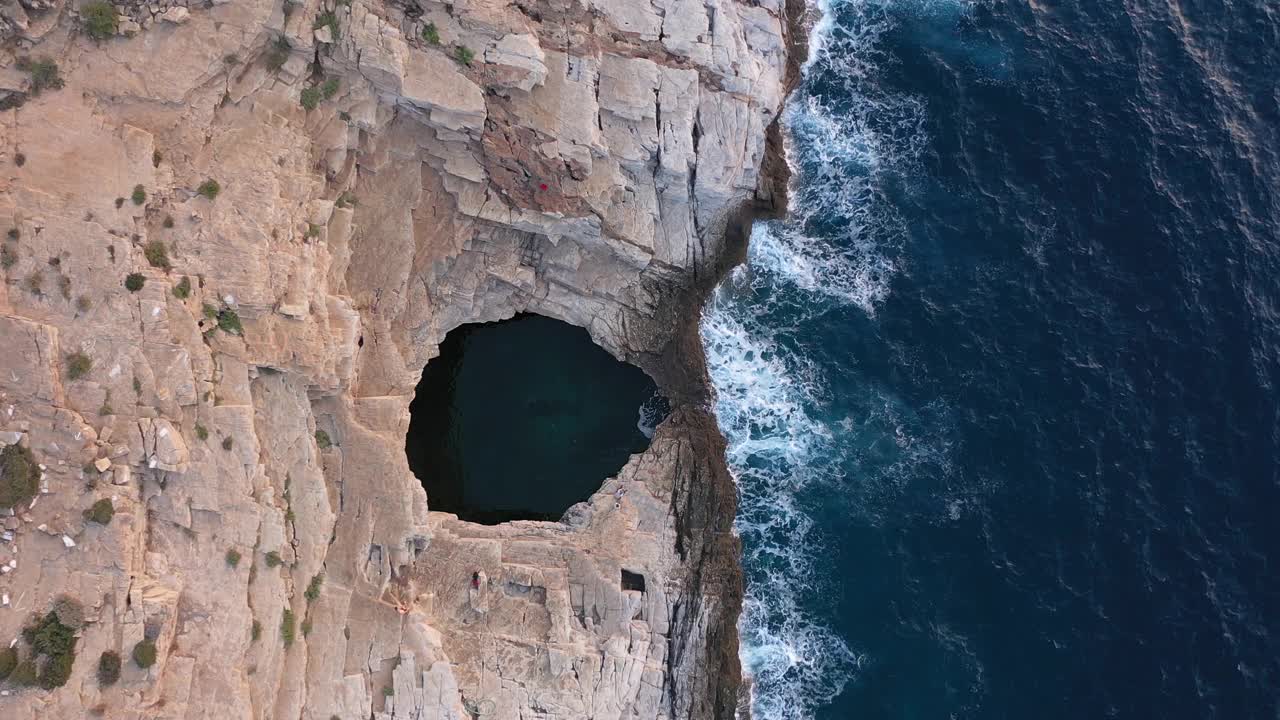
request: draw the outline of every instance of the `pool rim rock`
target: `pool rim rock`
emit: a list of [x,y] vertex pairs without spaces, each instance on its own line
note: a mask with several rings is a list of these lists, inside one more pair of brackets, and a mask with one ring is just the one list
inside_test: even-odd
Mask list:
[[[633,457],[646,451],[652,440],[637,427],[641,406],[660,391],[655,381],[640,367],[617,357],[595,342],[584,328],[536,313],[523,312],[499,321],[462,324],[448,331],[438,347],[439,354],[425,365],[409,406],[410,415],[405,444],[409,468],[425,489],[430,511],[456,515],[460,520],[488,526],[517,521],[558,522],[578,504],[585,503]],[[547,491],[555,498],[539,498],[505,478],[488,477],[494,470],[489,456],[527,447],[520,442],[547,419],[528,415],[516,400],[547,396],[537,388],[540,383],[570,379],[556,369],[562,364],[575,374],[599,365],[610,377],[582,377],[586,392],[602,403],[620,403],[612,412],[603,411],[590,426],[598,429],[606,421],[617,426],[609,432],[616,438],[610,461],[594,460],[568,436],[556,436],[551,441],[566,441],[556,465],[529,468],[541,477],[534,481],[560,485]],[[458,447],[449,426],[463,421],[466,430],[487,435],[487,446],[480,452],[473,441]],[[477,364],[509,393],[476,397],[484,378],[475,376]],[[519,358],[514,367],[503,368],[495,351]],[[494,496],[514,493],[527,501],[520,507]],[[529,462],[544,463],[552,458],[536,452]],[[469,461],[482,463],[487,472],[464,467]],[[530,353],[543,355],[530,366]],[[628,449],[617,446],[627,436]],[[623,398],[612,394],[622,385]],[[469,375],[460,367],[470,361]],[[632,410],[629,401],[641,398]],[[583,412],[581,397],[576,409]],[[536,508],[528,503],[547,503]]]

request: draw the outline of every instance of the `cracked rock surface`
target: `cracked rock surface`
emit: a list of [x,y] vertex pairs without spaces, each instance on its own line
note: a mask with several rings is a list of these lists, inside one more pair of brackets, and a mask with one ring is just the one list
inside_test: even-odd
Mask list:
[[[0,682],[0,718],[418,718],[731,718],[742,696],[735,624],[742,597],[732,489],[710,405],[696,326],[701,300],[732,261],[752,212],[771,210],[784,191],[775,120],[796,61],[788,47],[795,8],[778,0],[301,0],[183,0],[117,5],[114,35],[90,40],[83,2],[0,0],[0,445],[21,444],[41,463],[40,492],[0,514],[0,644],[29,652],[20,630],[64,595],[85,609],[69,681],[52,691]],[[651,444],[561,521],[479,526],[433,511],[402,450],[415,383],[446,333],[460,324],[500,319],[531,311],[585,327],[600,346],[651,373],[676,407]],[[97,679],[98,657],[111,650],[125,659],[118,683]],[[31,61],[55,61],[59,82],[38,88]],[[144,639],[155,642],[157,662],[139,668],[130,653]],[[115,511],[107,524],[92,522],[84,511],[105,498]]]

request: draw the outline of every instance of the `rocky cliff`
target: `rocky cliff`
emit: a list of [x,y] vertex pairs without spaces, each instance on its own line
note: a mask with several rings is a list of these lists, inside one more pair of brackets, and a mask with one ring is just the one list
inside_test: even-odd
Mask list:
[[[735,623],[741,597],[731,484],[708,402],[695,324],[702,297],[728,263],[748,215],[780,198],[776,120],[787,79],[788,9],[778,0],[354,0],[68,3],[58,0],[0,0],[0,310],[0,445],[6,446],[3,481],[21,500],[0,516],[0,644],[18,664],[0,686],[0,718],[730,718],[740,698]],[[651,373],[677,405],[649,448],[559,522],[477,526],[433,511],[402,450],[415,382],[448,330],[527,310],[584,326],[601,346]],[[74,661],[66,657],[64,628],[74,631]]]

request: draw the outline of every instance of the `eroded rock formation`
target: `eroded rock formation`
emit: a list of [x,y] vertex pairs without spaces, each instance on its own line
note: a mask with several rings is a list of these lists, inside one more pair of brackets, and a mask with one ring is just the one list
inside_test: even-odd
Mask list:
[[[302,2],[255,0],[120,5],[104,37],[84,4],[4,0],[0,10],[0,232],[5,232],[0,310],[0,444],[21,443],[42,466],[40,494],[0,517],[0,648],[63,595],[80,600],[85,614],[69,682],[55,690],[0,685],[2,718],[702,718],[731,716],[739,699],[735,625],[742,587],[731,528],[734,495],[707,400],[695,325],[701,298],[723,269],[745,217],[779,195],[774,124],[787,78],[787,11],[780,0],[506,0]],[[519,522],[485,528],[434,512],[403,456],[409,404],[418,375],[449,328],[525,310],[585,326],[600,345],[651,372],[677,404],[650,447],[559,523]],[[119,682],[106,686],[96,677],[100,655],[111,650],[125,658]],[[129,658],[141,640],[155,641],[157,661],[145,670]],[[105,525],[83,513],[105,498],[115,513]]]

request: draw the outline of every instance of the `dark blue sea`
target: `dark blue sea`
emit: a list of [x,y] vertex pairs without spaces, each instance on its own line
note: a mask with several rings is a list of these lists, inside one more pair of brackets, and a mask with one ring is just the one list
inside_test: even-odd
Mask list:
[[1259,0],[827,0],[802,80],[786,113],[793,177],[791,216],[755,227],[747,261],[716,292],[702,328],[741,502],[738,523],[748,580],[740,654],[753,683],[753,711],[762,720],[789,718],[1280,718],[1280,329],[1280,1]]

